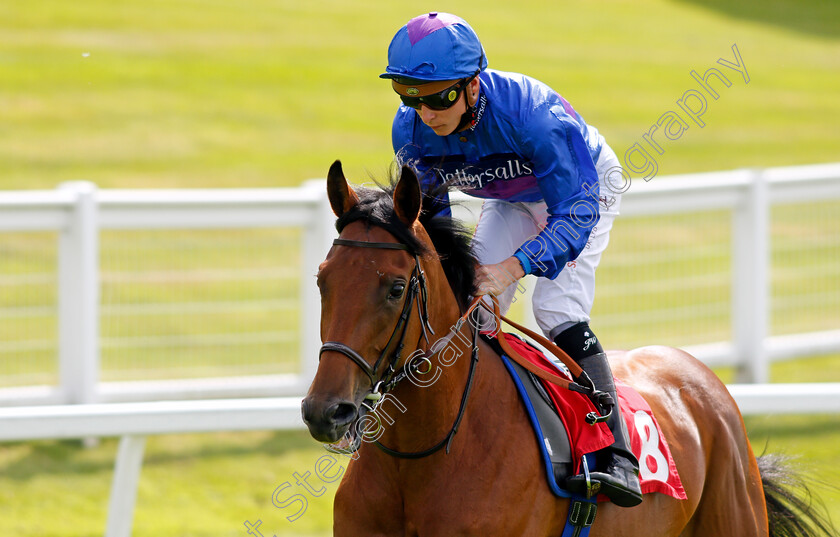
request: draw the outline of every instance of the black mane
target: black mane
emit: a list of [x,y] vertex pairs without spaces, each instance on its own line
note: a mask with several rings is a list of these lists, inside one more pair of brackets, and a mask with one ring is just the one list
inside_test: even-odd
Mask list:
[[[474,293],[475,277],[477,261],[470,248],[471,234],[461,223],[447,216],[438,216],[440,192],[432,192],[423,194],[423,207],[419,219],[429,236],[440,259],[449,284],[463,311]],[[389,185],[382,185],[377,189],[360,187],[355,189],[360,201],[358,205],[338,218],[335,225],[339,234],[350,222],[363,221],[369,226],[381,227],[393,235],[402,243],[408,246],[412,254],[421,255],[428,253],[426,248],[411,231],[395,214],[392,197],[395,184],[393,179]]]

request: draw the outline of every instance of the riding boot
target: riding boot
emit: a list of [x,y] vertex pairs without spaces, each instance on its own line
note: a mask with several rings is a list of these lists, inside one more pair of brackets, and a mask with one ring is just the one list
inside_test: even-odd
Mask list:
[[[609,394],[615,404],[606,422],[614,437],[613,445],[595,455],[600,469],[590,472],[590,484],[598,491],[593,491],[607,496],[617,505],[624,507],[632,507],[642,502],[642,496],[638,474],[639,464],[631,449],[625,422],[621,414],[612,374],[606,355],[591,330],[586,323],[581,323],[562,332],[555,337],[555,342],[578,363],[591,380],[597,390]],[[570,491],[585,495],[587,491],[586,477],[582,474],[566,479],[566,486]]]

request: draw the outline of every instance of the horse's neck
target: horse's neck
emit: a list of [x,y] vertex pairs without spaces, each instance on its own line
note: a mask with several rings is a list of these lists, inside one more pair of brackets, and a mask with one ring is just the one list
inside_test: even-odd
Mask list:
[[[429,316],[434,333],[429,335],[429,345],[422,342],[426,352],[430,348],[436,351],[430,356],[431,365],[428,372],[424,365],[419,368],[422,372],[405,380],[382,402],[380,415],[386,428],[381,440],[386,446],[399,451],[421,451],[427,449],[445,437],[450,431],[455,423],[470,376],[471,364],[473,360],[474,329],[469,321],[460,323],[461,313],[454,295],[447,285],[445,289],[430,287]],[[489,378],[487,369],[476,366],[470,392],[470,404],[475,404],[484,398]],[[430,281],[447,282],[442,272],[438,278],[430,277]],[[482,345],[482,355],[490,350]]]

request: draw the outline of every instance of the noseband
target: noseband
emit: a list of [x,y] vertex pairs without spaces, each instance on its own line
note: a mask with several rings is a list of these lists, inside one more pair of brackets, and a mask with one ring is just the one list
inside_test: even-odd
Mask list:
[[[344,343],[332,341],[325,342],[320,349],[319,358],[325,352],[332,351],[341,353],[353,361],[368,376],[373,394],[379,394],[389,391],[403,376],[395,379],[396,367],[400,360],[404,347],[404,342],[412,310],[412,306],[416,301],[424,339],[429,343],[428,333],[435,334],[429,323],[427,304],[428,296],[425,275],[420,265],[418,255],[414,254],[415,266],[411,274],[402,311],[388,342],[372,367],[359,353]],[[362,241],[343,239],[335,239],[332,245],[337,245],[381,249],[401,250],[411,252],[406,244]],[[377,380],[377,372],[395,340],[398,340],[387,366]],[[416,367],[422,365],[421,361],[416,363]]]

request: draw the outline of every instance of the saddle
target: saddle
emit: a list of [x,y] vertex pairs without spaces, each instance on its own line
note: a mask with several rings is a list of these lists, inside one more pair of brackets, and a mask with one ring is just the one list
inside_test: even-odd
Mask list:
[[576,475],[573,471],[573,461],[569,436],[561,420],[559,411],[552,402],[549,395],[538,378],[532,373],[516,363],[503,356],[503,362],[511,375],[529,414],[534,431],[537,435],[544,458],[547,457],[546,469],[549,470],[550,481],[561,487],[567,478]]
[[[563,497],[569,497],[573,495],[562,486],[566,478],[576,475],[572,447],[572,443],[559,409],[552,400],[541,379],[518,363],[508,357],[496,338],[482,335],[486,342],[499,354],[515,385],[528,415],[540,449],[549,486],[554,494]],[[505,337],[508,343],[527,359],[536,354],[545,357],[539,350],[514,335],[500,332],[497,337]],[[603,448],[612,444],[612,437],[607,428],[605,438],[597,443],[603,443]],[[555,373],[563,374],[559,367]]]
[[[539,446],[549,487],[556,496],[568,498],[575,496],[563,486],[567,478],[582,472],[586,458],[590,469],[594,469],[594,452],[612,445],[614,438],[605,423],[588,423],[584,417],[595,408],[586,395],[557,386],[535,375],[532,366],[569,378],[563,367],[547,359],[542,351],[515,335],[498,332],[495,337],[482,336],[499,354],[515,385],[528,415]],[[640,480],[643,493],[660,492],[679,499],[686,499],[685,493],[669,448],[648,404],[634,389],[616,380],[622,414],[627,423],[632,449],[640,462]],[[510,358],[497,338],[504,338],[504,346],[518,354],[516,361]],[[529,362],[528,370],[518,362],[523,358]],[[599,496],[597,501],[607,501],[606,497]]]

